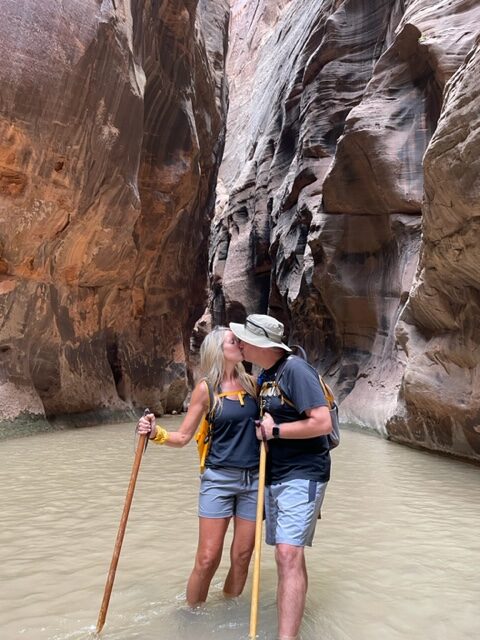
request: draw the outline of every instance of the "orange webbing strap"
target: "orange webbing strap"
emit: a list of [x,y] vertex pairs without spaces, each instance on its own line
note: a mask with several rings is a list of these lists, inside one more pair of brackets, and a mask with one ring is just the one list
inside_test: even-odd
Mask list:
[[237,395],[238,400],[243,407],[244,405],[244,396],[246,395],[246,391],[242,389],[238,389],[240,390],[235,390],[224,392],[219,393],[217,397],[227,397],[231,395]]
[[330,411],[332,409],[335,403],[334,396],[334,395],[330,387],[324,382],[323,378],[319,374],[319,381],[326,399],[328,403]]
[[214,402],[214,395],[212,387],[206,378],[202,379],[206,383],[208,394],[208,406],[207,410],[203,416],[195,437],[200,455],[200,470],[202,473],[205,467],[205,462],[209,449],[211,438],[212,426],[210,418],[210,414],[212,410]]
[[204,417],[208,416],[211,411],[213,406],[214,396],[213,388],[212,387],[206,378],[205,377],[202,381],[204,382],[207,388],[208,396],[208,406],[207,410]]

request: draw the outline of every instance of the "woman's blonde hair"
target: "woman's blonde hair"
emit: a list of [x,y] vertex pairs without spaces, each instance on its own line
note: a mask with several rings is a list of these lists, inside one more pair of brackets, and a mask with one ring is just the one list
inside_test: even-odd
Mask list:
[[[231,331],[228,327],[218,326],[213,329],[204,339],[200,348],[200,368],[214,390],[215,398],[214,407],[218,404],[220,400],[217,395],[225,373],[225,362],[223,350],[223,345],[226,333]],[[244,365],[240,362],[235,365],[234,372],[242,388],[251,396],[256,397],[257,393],[256,385],[254,379],[245,370]]]

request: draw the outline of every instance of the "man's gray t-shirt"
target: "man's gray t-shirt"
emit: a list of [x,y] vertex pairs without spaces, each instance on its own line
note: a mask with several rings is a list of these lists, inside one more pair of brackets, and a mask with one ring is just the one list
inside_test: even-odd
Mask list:
[[[328,404],[320,385],[317,372],[304,360],[296,356],[289,356],[285,363],[285,357],[270,369],[261,373],[260,382],[276,381],[277,373],[280,369],[279,384],[282,393],[294,406],[274,395],[268,395],[262,399],[264,411],[270,413],[277,424],[306,419],[305,411]],[[317,436],[312,438],[292,439],[274,439],[268,441],[269,453],[267,460],[267,484],[277,484],[288,479],[308,479],[326,483],[330,477],[330,456],[327,436]]]

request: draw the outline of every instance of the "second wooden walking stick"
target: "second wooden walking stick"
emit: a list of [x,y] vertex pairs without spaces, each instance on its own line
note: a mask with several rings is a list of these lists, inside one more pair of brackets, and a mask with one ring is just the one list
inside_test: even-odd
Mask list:
[[256,519],[254,558],[254,563],[250,623],[249,639],[254,639],[256,635],[258,612],[261,552],[264,505],[265,475],[267,450],[265,441],[262,440],[260,450],[259,477]]

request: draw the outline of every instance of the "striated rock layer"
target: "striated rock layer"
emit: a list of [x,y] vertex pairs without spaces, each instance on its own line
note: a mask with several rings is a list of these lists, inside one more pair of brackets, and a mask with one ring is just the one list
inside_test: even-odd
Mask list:
[[5,0],[2,4],[0,94],[0,423],[21,430],[22,422],[68,414],[73,422],[92,413],[110,415],[146,405],[156,411],[180,409],[186,392],[186,350],[192,326],[204,307],[207,266],[206,251],[217,169],[223,146],[226,97],[223,71],[229,10],[227,0],[165,0],[161,2],[76,0],[61,3]]
[[[479,458],[478,337],[475,327],[478,286],[475,234],[478,211],[478,180],[472,147],[478,133],[475,53],[480,20],[480,6],[472,1],[330,0],[233,0],[228,69],[230,100],[224,158],[221,166],[210,258],[212,293],[210,312],[214,323],[243,319],[247,313],[271,311],[286,323],[292,343],[304,344],[311,360],[335,383],[345,421],[376,429],[388,437],[472,458]],[[426,188],[423,161],[425,151]]]
[[387,432],[396,440],[416,443],[420,445],[469,457],[480,458],[480,162],[478,151],[480,144],[480,46],[475,46],[449,83],[440,120],[425,157],[425,201],[423,211],[423,243],[418,272],[406,306],[397,325],[397,341],[408,359],[401,387],[399,408],[387,425]]

